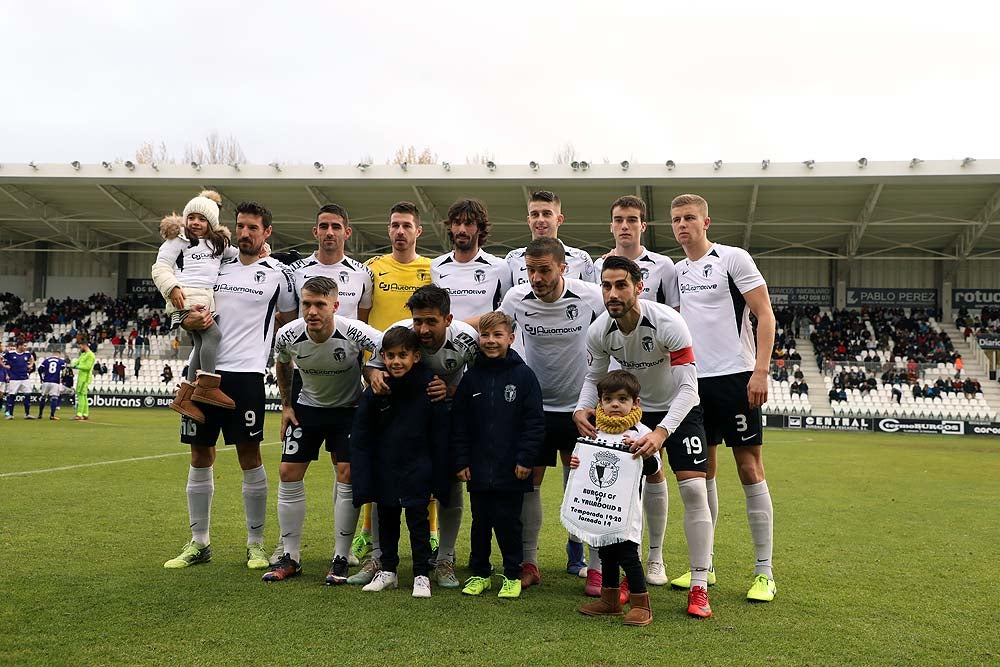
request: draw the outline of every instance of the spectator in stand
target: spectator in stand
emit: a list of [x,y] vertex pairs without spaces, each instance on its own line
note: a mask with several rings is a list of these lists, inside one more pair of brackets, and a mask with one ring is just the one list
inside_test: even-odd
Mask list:
[[798,369],[794,371],[793,375],[794,379],[798,380],[798,381],[802,382],[804,378],[804,375],[801,369]]
[[168,364],[164,364],[163,371],[162,369],[161,376],[162,380],[164,383],[169,385],[173,380],[173,373],[171,368]]
[[808,395],[808,385],[804,382],[800,382],[796,380],[790,387],[790,395]]
[[121,338],[119,334],[116,332],[111,341],[114,348],[114,358],[121,358],[123,351],[124,346]]
[[782,367],[776,367],[772,374],[773,379],[778,382],[787,381],[789,377],[786,369]]
[[979,390],[979,383],[971,378],[967,378],[963,384],[963,391],[966,399],[974,399]]
[[134,361],[134,378],[138,379],[140,372],[142,363],[141,360],[141,355],[137,354]]
[[789,351],[788,360],[793,361],[801,361],[802,358],[795,348],[793,348]]
[[180,346],[180,342],[179,337],[175,336],[172,341],[171,345],[173,353],[173,359],[177,360],[179,357]]
[[151,351],[151,347],[150,338],[148,334],[143,338],[143,352],[146,358],[149,358]]
[[954,362],[955,370],[956,368],[955,378],[959,378],[961,376],[964,366],[963,360],[960,355],[956,355]]
[[898,403],[896,404],[901,404],[902,391],[899,387],[893,386],[891,390],[891,394],[893,399]]

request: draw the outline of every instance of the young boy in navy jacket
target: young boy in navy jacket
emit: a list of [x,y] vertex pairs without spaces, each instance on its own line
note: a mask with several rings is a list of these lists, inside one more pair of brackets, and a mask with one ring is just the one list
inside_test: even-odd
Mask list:
[[432,494],[447,503],[450,484],[448,461],[449,414],[445,402],[431,402],[426,390],[434,375],[418,363],[420,356],[420,342],[416,333],[405,327],[393,327],[383,335],[381,352],[388,374],[389,395],[375,395],[370,387],[363,392],[355,417],[350,442],[354,505],[358,507],[370,502],[377,503],[381,554],[380,570],[362,590],[374,592],[397,587],[398,549],[401,515],[404,511],[409,532],[414,574],[413,596],[427,598],[431,593],[428,575],[431,555],[428,507]]
[[520,517],[524,493],[532,491],[532,468],[544,437],[544,417],[541,392],[536,376],[515,351],[509,349],[514,339],[512,320],[502,312],[491,312],[479,320],[480,348],[475,364],[469,368],[460,383],[452,404],[452,430],[453,468],[468,487],[472,514],[470,561],[472,576],[466,582],[462,592],[469,595],[479,595],[490,588],[492,568],[490,561],[492,537],[495,532],[503,562],[503,580],[498,598],[518,598],[521,592],[522,528]]

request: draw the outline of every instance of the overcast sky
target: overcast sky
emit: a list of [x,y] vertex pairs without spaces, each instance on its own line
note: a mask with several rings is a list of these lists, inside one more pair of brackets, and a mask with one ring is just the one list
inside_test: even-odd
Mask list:
[[0,8],[3,101],[0,105],[0,163],[82,161],[131,158],[142,141],[164,141],[177,156],[213,130],[237,137],[251,161],[352,163],[367,155],[382,163],[401,145],[429,146],[441,159],[460,164],[473,154],[490,154],[500,163],[550,162],[562,145],[573,144],[580,159],[642,162],[685,161],[823,160],[1000,157],[1000,9],[997,2],[936,2],[932,14],[923,3],[873,0],[837,2],[838,15],[803,13],[798,3],[730,2],[712,4],[712,15],[691,15],[667,2],[361,2],[289,2],[255,10],[250,2],[3,2]]

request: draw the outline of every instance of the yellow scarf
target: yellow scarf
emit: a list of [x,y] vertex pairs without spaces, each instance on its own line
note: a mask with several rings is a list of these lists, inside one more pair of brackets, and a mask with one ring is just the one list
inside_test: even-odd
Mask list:
[[599,404],[596,413],[596,425],[598,430],[611,434],[619,434],[632,427],[639,422],[642,416],[641,406],[635,405],[628,415],[624,416],[611,416],[606,414]]

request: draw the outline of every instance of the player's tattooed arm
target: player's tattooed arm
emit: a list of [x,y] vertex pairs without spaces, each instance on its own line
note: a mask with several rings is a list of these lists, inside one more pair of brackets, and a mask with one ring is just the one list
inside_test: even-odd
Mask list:
[[291,407],[292,403],[292,388],[291,388],[293,372],[291,363],[284,363],[280,361],[276,361],[275,366],[275,373],[283,407]]

